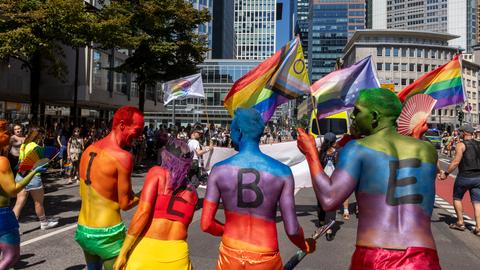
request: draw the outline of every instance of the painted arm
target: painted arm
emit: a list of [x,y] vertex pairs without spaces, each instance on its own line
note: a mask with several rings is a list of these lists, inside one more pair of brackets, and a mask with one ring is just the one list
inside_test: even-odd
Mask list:
[[129,158],[128,162],[123,164],[127,166],[123,166],[120,164],[118,164],[119,168],[117,169],[118,177],[118,200],[119,206],[124,212],[136,206],[139,202],[139,195],[133,193],[131,183],[131,173],[133,166],[133,160],[129,153],[128,159]]
[[220,197],[220,193],[218,187],[216,183],[219,176],[214,167],[208,179],[207,191],[204,199],[203,208],[201,218],[201,227],[202,231],[209,233],[216,236],[222,236],[224,231],[224,226],[222,223],[215,219],[216,211],[217,213]]
[[301,152],[305,154],[307,162],[308,162],[313,186],[316,196],[323,208],[327,211],[335,210],[355,189],[361,165],[356,156],[360,153],[355,153],[355,150],[353,146],[354,142],[350,142],[344,147],[340,153],[336,168],[331,177],[328,177],[324,172],[319,159],[315,141],[313,136],[306,134],[303,129],[298,129],[299,135],[297,141],[298,146]]
[[294,181],[292,176],[290,176],[284,180],[284,184],[280,198],[279,203],[280,209],[282,216],[285,230],[287,235],[291,242],[301,249],[308,253],[312,252],[315,248],[310,241],[308,243],[304,237],[304,233],[302,228],[299,223],[296,215],[294,197]]
[[465,150],[465,144],[462,142],[461,142],[457,144],[456,149],[456,153],[454,158],[450,164],[445,172],[446,176],[447,175],[453,172],[458,166],[459,165],[462,158]]
[[156,170],[154,166],[154,168],[150,169],[146,177],[140,200],[138,209],[133,217],[126,237],[121,250],[119,254],[115,264],[114,269],[121,269],[125,265],[127,256],[140,235],[141,235],[148,223],[152,218],[152,216],[156,198],[157,198],[157,185],[159,177],[166,177],[163,173],[159,176],[159,170]]
[[12,197],[19,193],[31,180],[36,173],[40,171],[43,167],[39,167],[34,170],[30,171],[22,180],[16,183],[14,177],[13,173],[11,170],[10,164],[7,158],[3,157],[0,157],[0,185],[2,189],[8,196]]

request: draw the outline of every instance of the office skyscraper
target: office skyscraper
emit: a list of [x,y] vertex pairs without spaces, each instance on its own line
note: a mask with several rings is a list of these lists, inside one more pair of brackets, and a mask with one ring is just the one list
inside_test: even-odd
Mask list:
[[379,0],[372,0],[367,2],[369,6],[368,9],[372,11],[372,23],[371,27],[374,29],[385,29],[389,28],[400,29],[427,31],[453,34],[461,37],[449,41],[449,45],[461,48],[469,52],[475,43],[477,34],[478,22],[477,12],[478,4],[478,0]]
[[[199,25],[198,29],[198,33],[202,34],[207,36],[208,40],[208,48],[212,48],[212,21]],[[212,15],[213,9],[213,0],[188,0],[192,3],[193,7],[199,10],[206,9],[210,11],[210,15]],[[210,50],[207,54],[207,58],[210,59],[212,55],[212,54]]]
[[234,0],[223,0],[216,2],[213,6],[213,15],[212,22],[213,26],[212,39],[212,59],[234,59],[236,55],[236,42],[234,30]]
[[297,0],[296,15],[296,25],[295,34],[299,34],[302,44],[305,59],[308,59],[308,41],[309,19],[309,0]]
[[259,59],[266,59],[275,53],[276,25],[276,0],[234,0],[234,26],[236,41],[236,47],[237,59],[248,59],[252,60]]
[[343,53],[342,51],[348,40],[356,30],[365,28],[366,10],[366,4],[365,0],[340,1],[310,0],[309,16],[310,22],[308,34],[308,64],[310,80],[313,82],[334,70],[337,59],[342,57]]

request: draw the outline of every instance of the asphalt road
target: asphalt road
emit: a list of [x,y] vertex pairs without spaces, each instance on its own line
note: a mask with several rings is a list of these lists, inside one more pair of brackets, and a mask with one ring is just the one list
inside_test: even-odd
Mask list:
[[[55,175],[51,175],[46,184],[45,208],[48,215],[53,215],[60,218],[60,226],[46,231],[41,231],[30,199],[20,218],[21,242],[21,257],[14,269],[46,269],[50,270],[63,269],[86,269],[81,249],[73,240],[80,203],[78,192],[78,186],[64,186],[65,179],[58,179]],[[463,232],[450,230],[447,225],[454,220],[449,212],[442,208],[435,207],[432,219],[432,229],[436,241],[441,263],[443,269],[452,270],[460,269],[467,270],[478,270],[480,265],[480,238],[467,231]],[[339,212],[337,216],[339,228],[334,241],[328,242],[322,237],[317,243],[317,250],[314,254],[308,255],[295,269],[348,269],[355,244],[357,220],[354,215],[347,221],[342,220]],[[188,240],[190,249],[190,255],[195,269],[215,269],[218,252],[218,246],[220,239],[201,232],[199,224],[200,210],[197,210],[190,227]],[[316,205],[315,196],[312,189],[302,189],[295,196],[298,219],[303,227],[306,235],[310,235],[316,227]],[[284,262],[297,251],[295,246],[289,242],[283,228],[283,224],[278,217],[278,230],[281,254]],[[134,174],[133,180],[134,190],[137,191],[141,189],[144,173]],[[135,210],[123,213],[124,221],[128,224]],[[205,190],[200,188],[198,197],[203,198]],[[354,208],[354,197],[350,198],[352,208]],[[218,212],[217,217],[223,219],[223,213]]]

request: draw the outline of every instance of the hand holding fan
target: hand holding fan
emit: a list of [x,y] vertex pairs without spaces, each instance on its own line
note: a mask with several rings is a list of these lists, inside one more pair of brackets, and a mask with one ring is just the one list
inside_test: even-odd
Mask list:
[[417,94],[408,99],[404,105],[401,113],[397,120],[397,132],[403,135],[411,136],[414,130],[418,125],[422,125],[427,119],[435,105],[437,101],[429,95],[423,94]]
[[25,158],[23,159],[19,165],[18,170],[19,173],[26,172],[39,167],[44,166],[57,156],[59,152],[57,148],[48,146],[46,147],[37,147],[32,150],[26,154]]

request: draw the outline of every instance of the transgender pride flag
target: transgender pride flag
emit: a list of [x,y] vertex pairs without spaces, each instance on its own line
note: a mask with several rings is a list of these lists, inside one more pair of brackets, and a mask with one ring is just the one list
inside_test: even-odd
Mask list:
[[311,93],[316,99],[317,103],[317,118],[322,118],[347,109],[353,107],[360,90],[370,88],[379,88],[380,84],[376,76],[370,55],[349,67],[331,72],[316,82],[310,87]]

